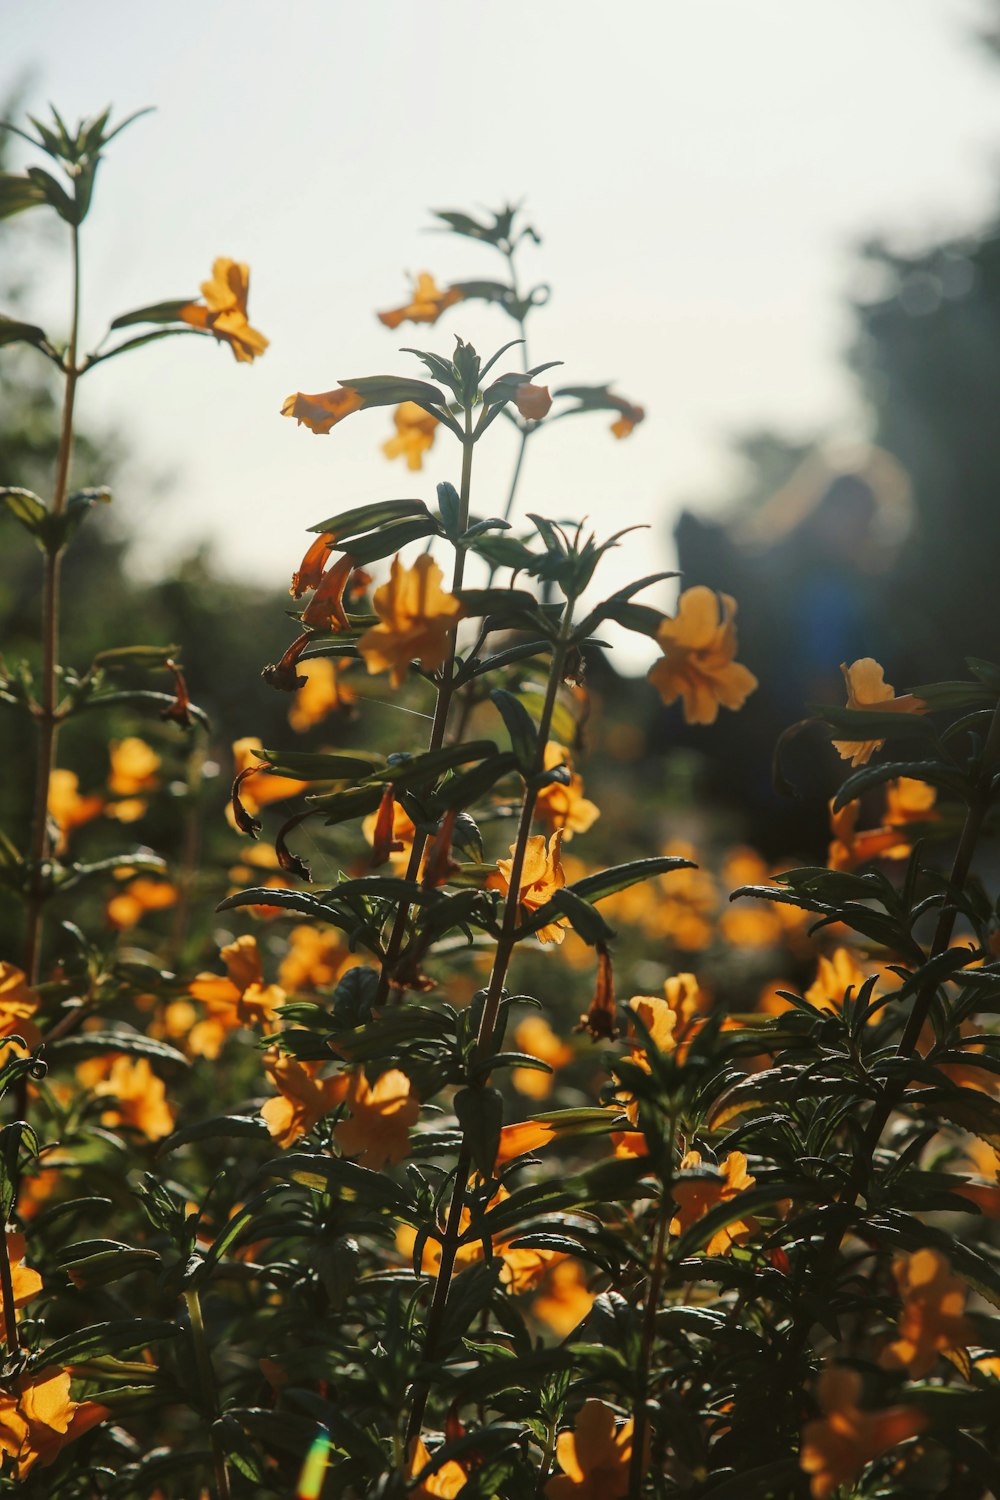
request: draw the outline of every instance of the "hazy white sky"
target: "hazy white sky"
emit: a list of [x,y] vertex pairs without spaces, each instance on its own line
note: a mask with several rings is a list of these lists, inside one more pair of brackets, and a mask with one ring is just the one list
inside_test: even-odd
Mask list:
[[[526,275],[553,283],[553,301],[534,319],[533,359],[563,358],[566,382],[612,380],[649,415],[630,441],[616,442],[603,415],[558,425],[535,442],[522,499],[529,508],[593,518],[603,530],[631,520],[653,522],[668,566],[667,527],[680,502],[726,483],[726,436],[761,423],[851,437],[865,431],[840,359],[851,330],[843,299],[852,282],[852,246],[875,229],[911,237],[973,225],[992,208],[1000,156],[1000,78],[970,37],[987,0],[506,0],[433,0],[419,7],[399,0],[176,0],[157,6],[118,0],[1,0],[5,78],[33,72],[32,105],[51,99],[70,115],[158,106],[109,149],[85,242],[85,325],[93,342],[113,314],[162,298],[193,295],[219,253],[251,263],[251,319],[273,342],[258,365],[237,368],[228,350],[196,340],[169,340],[97,372],[83,384],[82,416],[125,426],[146,469],[176,476],[167,497],[122,493],[166,557],[198,535],[217,540],[233,569],[265,579],[283,578],[302,552],[303,529],[340,507],[390,495],[432,494],[436,480],[455,476],[455,455],[441,434],[431,462],[415,477],[378,455],[390,415],[365,412],[321,439],[277,415],[287,392],[327,390],[341,377],[412,369],[396,346],[415,342],[447,352],[456,331],[488,350],[514,331],[501,315],[478,304],[454,310],[433,329],[384,330],[373,311],[404,301],[405,273],[431,268],[441,280],[495,274],[488,250],[426,233],[429,210],[525,200],[545,242],[524,255]],[[475,507],[485,512],[501,503],[514,437],[505,428],[479,464]],[[31,313],[61,332],[67,291],[53,274]],[[649,539],[619,556],[606,584],[654,566]]]

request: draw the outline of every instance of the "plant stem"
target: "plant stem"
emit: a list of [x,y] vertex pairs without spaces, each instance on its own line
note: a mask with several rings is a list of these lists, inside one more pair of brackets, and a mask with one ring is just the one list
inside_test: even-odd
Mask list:
[[4,1332],[8,1358],[18,1355],[20,1345],[8,1243],[8,1230],[4,1222],[0,1236],[0,1291],[3,1301],[3,1312]]
[[[57,685],[61,562],[63,546],[51,543],[45,552],[43,585],[42,630],[43,657],[40,701],[36,710],[39,736],[29,858],[30,882],[28,897],[24,968],[30,984],[37,983],[40,965],[43,912],[47,897],[45,865],[48,852],[48,807],[50,782],[55,756],[58,724]],[[69,343],[64,358],[65,384],[55,482],[50,515],[60,517],[65,505],[73,440],[74,403],[79,372],[77,362],[80,298],[80,263],[79,226],[72,225],[72,312]]]
[[211,1422],[211,1440],[214,1463],[216,1500],[230,1500],[230,1490],[224,1450],[215,1428],[215,1420],[218,1415],[218,1404],[216,1382],[206,1335],[199,1293],[196,1289],[185,1291],[184,1295],[188,1310],[195,1354],[202,1386],[202,1394]]
[[628,1496],[630,1500],[639,1500],[644,1479],[645,1455],[648,1421],[647,1407],[649,1376],[656,1320],[664,1276],[665,1249],[672,1213],[669,1180],[662,1183],[662,1196],[653,1261],[648,1275],[639,1363],[637,1372]]
[[[520,885],[537,796],[535,781],[544,766],[544,755],[571,630],[573,601],[568,599],[558,640],[553,652],[545,698],[539,722],[534,763],[529,772],[518,825],[503,919],[474,1049],[472,1062],[482,1059],[492,1044],[508,969],[517,940]],[[461,1229],[461,1219],[472,1168],[472,1154],[468,1139],[464,1136],[456,1167],[453,1192],[441,1245],[441,1256],[425,1334],[424,1362],[434,1359],[446,1310]],[[414,1386],[406,1442],[420,1437],[429,1389],[425,1382]]]

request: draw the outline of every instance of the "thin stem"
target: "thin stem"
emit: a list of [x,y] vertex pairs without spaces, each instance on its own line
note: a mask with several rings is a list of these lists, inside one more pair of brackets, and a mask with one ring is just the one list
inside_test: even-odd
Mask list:
[[648,1277],[639,1362],[637,1373],[628,1496],[630,1500],[639,1500],[644,1479],[644,1465],[648,1422],[647,1406],[649,1378],[656,1319],[664,1277],[666,1244],[672,1213],[669,1182],[663,1182],[662,1187],[663,1196],[660,1208],[654,1256]]
[[189,1315],[193,1343],[202,1389],[202,1395],[211,1423],[211,1442],[213,1452],[216,1500],[230,1500],[230,1490],[224,1451],[215,1428],[215,1420],[219,1412],[216,1382],[207,1339],[198,1291],[194,1289],[184,1293]]
[[[62,546],[51,545],[44,557],[42,636],[43,657],[40,700],[37,711],[39,737],[29,859],[30,869],[24,967],[30,984],[36,983],[39,975],[43,914],[47,893],[45,865],[48,853],[48,810],[50,781],[55,758],[58,724],[57,699],[57,673],[59,645],[60,584]],[[66,378],[51,516],[59,517],[64,510],[73,442],[74,403],[79,372],[77,365],[80,299],[80,263],[79,226],[72,225],[73,292],[70,337],[64,361]]]
[[525,455],[530,429],[523,427],[520,430],[520,442],[502,518],[508,522],[513,509],[515,497]]
[[0,1294],[3,1300],[3,1313],[4,1331],[8,1357],[12,1358],[18,1354],[20,1346],[8,1243],[8,1229],[4,1223],[0,1237]]
[[[480,1060],[492,1045],[508,968],[516,945],[520,906],[519,897],[523,870],[537,796],[536,775],[543,769],[545,747],[547,743],[572,624],[572,601],[568,599],[558,642],[554,649],[544,702],[538,726],[535,759],[527,780],[512,861],[503,919],[473,1054],[473,1062]],[[463,1137],[448,1216],[441,1242],[441,1255],[425,1334],[424,1363],[435,1358],[457,1255],[462,1216],[472,1168],[472,1155],[468,1137]],[[426,1382],[414,1386],[406,1442],[420,1437],[429,1389]]]

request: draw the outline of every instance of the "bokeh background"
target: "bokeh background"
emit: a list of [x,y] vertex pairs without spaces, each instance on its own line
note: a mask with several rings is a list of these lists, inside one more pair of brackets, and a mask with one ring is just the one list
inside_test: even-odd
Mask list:
[[[100,371],[83,385],[78,478],[112,482],[116,497],[67,564],[66,640],[84,665],[91,650],[139,635],[182,645],[194,692],[214,716],[221,787],[228,741],[244,733],[287,739],[287,704],[260,684],[258,670],[288,643],[286,582],[311,524],[339,508],[396,493],[432,498],[438,463],[413,476],[380,458],[389,418],[378,412],[318,439],[277,415],[289,390],[326,390],[342,377],[408,367],[374,310],[403,303],[409,275],[428,268],[442,281],[494,273],[481,246],[433,234],[429,210],[523,202],[543,241],[525,252],[525,275],[554,289],[532,326],[532,359],[563,358],[567,382],[614,381],[648,416],[627,442],[616,442],[601,419],[561,426],[533,445],[520,503],[612,528],[633,520],[652,529],[608,564],[603,587],[678,561],[687,583],[706,582],[739,598],[743,658],[763,684],[743,714],[711,730],[687,731],[644,684],[647,644],[623,637],[593,673],[612,734],[598,745],[652,801],[728,809],[732,836],[750,838],[769,855],[814,853],[823,841],[830,777],[803,757],[800,800],[777,798],[769,774],[774,737],[815,698],[840,699],[839,661],[874,654],[900,689],[960,670],[963,653],[1000,653],[996,579],[1000,542],[1000,10],[988,0],[626,0],[610,9],[587,0],[511,0],[501,8],[447,0],[416,8],[385,0],[135,6],[120,0],[12,0],[0,16],[6,112],[42,111],[50,98],[69,116],[157,106],[112,146],[85,234],[85,342],[95,343],[114,314],[163,298],[193,295],[219,253],[251,263],[251,320],[272,339],[265,360],[233,370],[229,351],[171,339]],[[0,476],[47,492],[55,429],[46,369],[31,350],[0,362]],[[0,303],[61,333],[69,307],[60,228],[13,219],[0,230]],[[6,652],[30,651],[37,628],[37,574],[11,524],[0,531],[0,628]],[[454,330],[488,350],[510,335],[499,311],[471,303],[425,334],[427,346],[448,350]],[[476,498],[483,513],[501,506],[507,479],[502,438]],[[0,146],[15,169],[27,152],[16,139]],[[672,584],[654,602],[672,609]]]

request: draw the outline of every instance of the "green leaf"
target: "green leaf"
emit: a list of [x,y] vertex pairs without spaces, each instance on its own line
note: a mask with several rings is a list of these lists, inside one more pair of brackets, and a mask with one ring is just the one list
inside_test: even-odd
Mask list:
[[462,604],[467,617],[490,617],[512,624],[517,621],[528,621],[530,628],[537,628],[537,618],[538,602],[534,595],[524,590],[496,588],[461,588],[456,595]]
[[538,732],[535,723],[520,700],[506,690],[498,688],[491,691],[490,698],[500,714],[508,731],[514,756],[523,775],[528,776],[536,761],[538,749]]
[[99,1056],[112,1052],[180,1065],[186,1068],[190,1066],[189,1058],[167,1043],[140,1033],[121,1030],[97,1031],[65,1036],[45,1044],[45,1054],[62,1056],[67,1053],[75,1057]]
[[317,808],[324,812],[326,826],[333,826],[342,822],[365,816],[377,809],[381,801],[383,791],[379,785],[354,788],[329,794],[309,794],[308,799]]
[[495,755],[485,757],[479,764],[446,779],[433,794],[432,805],[434,813],[440,814],[451,808],[466,808],[474,805],[503,778],[517,769],[517,759],[512,752],[499,752]]
[[209,1118],[178,1129],[160,1143],[159,1150],[162,1155],[194,1142],[239,1138],[269,1141],[270,1135],[266,1125],[259,1116],[244,1116],[228,1115]]
[[848,742],[900,739],[930,741],[936,740],[936,732],[933,724],[926,715],[913,712],[862,710],[811,705],[811,712],[830,730],[833,737]]
[[971,791],[968,780],[953,764],[947,765],[938,761],[911,761],[881,763],[863,767],[851,774],[839,788],[834,801],[834,810],[838,811],[871,788],[902,777],[921,780],[942,790],[948,791],[967,799]]
[[308,781],[359,780],[384,766],[384,759],[327,753],[275,750],[265,748],[252,753],[263,762],[270,774]]
[[693,869],[698,867],[693,861],[675,856],[661,856],[633,861],[598,872],[573,883],[565,888],[582,900],[593,903],[641,882],[682,869]]
[[144,323],[165,324],[177,322],[183,309],[191,305],[192,298],[182,298],[169,300],[146,306],[118,316],[109,325],[111,330],[122,328]]
[[399,551],[411,542],[428,536],[441,534],[438,522],[429,513],[425,516],[388,525],[365,536],[339,541],[336,545],[347,554],[359,565],[364,565],[384,558]]
[[324,902],[304,891],[278,887],[252,888],[230,895],[218,904],[216,911],[230,910],[245,906],[270,906],[310,916],[322,921],[335,921],[335,915]]
[[417,755],[394,758],[390,765],[372,774],[371,780],[393,785],[397,789],[410,788],[436,780],[443,772],[472,761],[483,760],[498,753],[496,744],[490,740],[478,740],[444,747],[439,750],[425,752]]
[[556,914],[565,916],[576,933],[591,946],[611,943],[616,936],[616,932],[593,906],[580,898],[571,888],[567,887],[556,892],[552,899],[536,910],[520,930],[527,935],[550,923]]
[[134,667],[151,670],[164,667],[167,661],[174,658],[179,654],[180,648],[176,645],[156,646],[134,645],[99,652],[94,658],[92,667],[105,671],[113,671]]
[[384,376],[372,376],[340,380],[339,385],[355,392],[362,398],[364,408],[400,404],[406,401],[412,401],[424,407],[428,405],[446,406],[446,398],[439,388],[427,382],[408,377]]
[[10,173],[0,173],[0,219],[5,219],[33,207],[45,204],[47,200],[40,184],[29,177]]
[[385,1174],[373,1171],[347,1159],[301,1152],[291,1152],[271,1163],[264,1169],[269,1175],[287,1178],[316,1192],[333,1191],[336,1197],[344,1191],[350,1200],[373,1207],[402,1212],[411,1209],[410,1201],[404,1189]]
[[136,1318],[128,1318],[100,1323],[60,1339],[33,1355],[29,1365],[33,1370],[50,1365],[64,1366],[79,1363],[106,1354],[118,1354],[142,1349],[166,1339],[177,1337],[180,1331],[176,1324],[159,1320]]
[[[42,551],[46,550],[46,536],[50,515],[48,510],[39,497],[29,490],[15,487],[0,488],[0,497],[10,514],[31,534]],[[2,323],[0,323],[0,334],[2,334]]]
[[80,1242],[69,1247],[58,1255],[58,1263],[76,1287],[89,1289],[110,1284],[138,1270],[153,1270],[161,1265],[161,1257],[155,1250],[133,1247],[120,1242],[100,1239]]
[[0,314],[0,346],[21,342],[26,343],[38,348],[50,357],[54,357],[50,352],[51,347],[45,331],[40,327],[15,318]]

